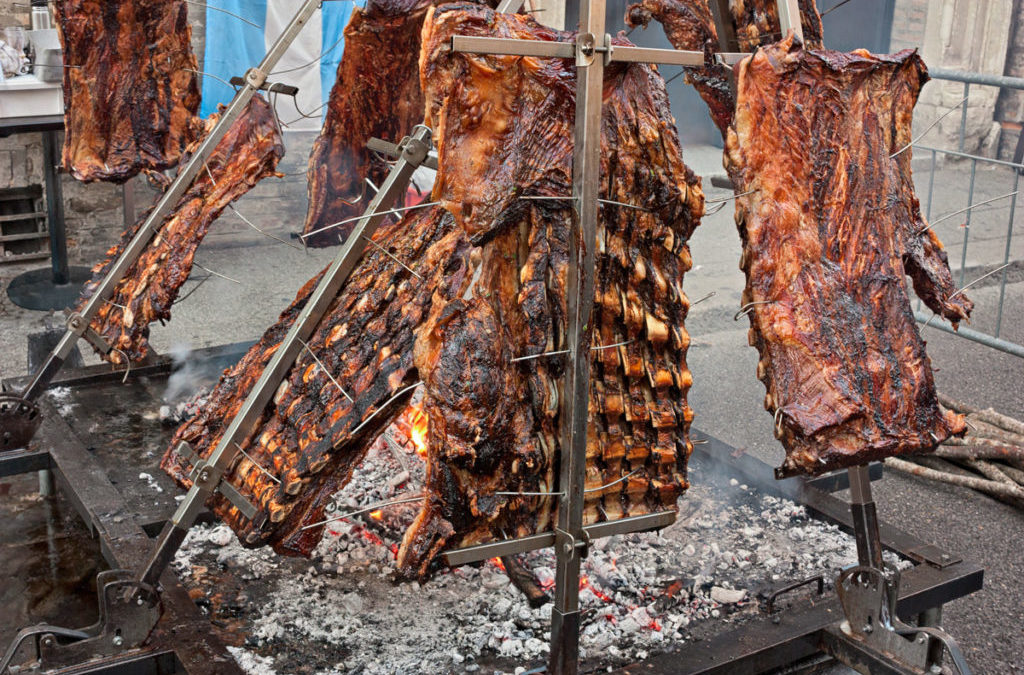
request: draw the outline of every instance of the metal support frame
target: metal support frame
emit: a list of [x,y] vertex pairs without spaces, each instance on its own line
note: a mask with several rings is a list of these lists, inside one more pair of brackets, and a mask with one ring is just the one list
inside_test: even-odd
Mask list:
[[154,585],[171,560],[208,499],[216,491],[221,490],[230,494],[232,488],[222,481],[222,476],[238,453],[240,445],[250,433],[310,336],[361,257],[370,239],[392,203],[405,192],[412,174],[426,158],[430,149],[431,131],[420,124],[400,146],[401,154],[362,217],[358,220],[335,259],[323,276],[299,315],[222,436],[217,446],[206,460],[195,467],[193,485],[171,519],[164,527],[155,549],[138,577],[140,583]]

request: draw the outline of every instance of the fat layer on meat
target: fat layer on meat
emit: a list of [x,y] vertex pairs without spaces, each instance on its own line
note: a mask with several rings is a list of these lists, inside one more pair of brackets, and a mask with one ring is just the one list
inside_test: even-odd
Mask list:
[[743,299],[751,323],[750,342],[759,349],[758,377],[766,384],[765,408],[775,416],[776,432],[788,452],[782,472],[816,474],[904,453],[928,452],[951,435],[965,432],[963,417],[938,407],[931,367],[911,311],[905,280],[909,274],[919,297],[934,311],[955,323],[968,317],[973,303],[954,288],[943,247],[922,217],[912,186],[909,149],[893,159],[891,155],[910,143],[912,110],[928,73],[916,52],[909,50],[889,56],[804,49],[789,39],[763,48],[737,66],[737,111],[726,141],[726,164],[738,194],[736,217],[744,247],[741,264],[748,280]]
[[159,171],[174,167],[202,130],[197,115],[200,98],[186,0],[58,0],[53,4],[64,57],[63,82],[65,109],[64,167],[78,180],[123,182],[144,170]]
[[[142,360],[148,352],[149,325],[155,321],[168,321],[175,300],[192,271],[196,251],[214,221],[230,203],[246,193],[262,179],[275,174],[276,165],[284,153],[283,139],[271,108],[261,96],[255,96],[218,144],[201,171],[170,213],[159,226],[158,231],[140,256],[117,283],[113,294],[99,309],[90,325],[114,350],[103,356],[113,363]],[[123,234],[119,242],[108,250],[106,260],[93,267],[91,280],[85,285],[77,310],[81,309],[147,219],[148,212]],[[204,137],[217,123],[219,115],[213,115],[205,122]],[[202,140],[197,140],[186,152],[186,158],[197,148]]]

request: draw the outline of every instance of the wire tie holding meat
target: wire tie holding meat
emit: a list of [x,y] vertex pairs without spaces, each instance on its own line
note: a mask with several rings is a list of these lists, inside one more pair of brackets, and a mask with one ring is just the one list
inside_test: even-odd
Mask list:
[[[613,200],[599,198],[597,203],[602,204],[617,206],[639,210],[648,213],[653,212],[649,208],[633,204],[626,203]],[[534,195],[523,195],[518,198],[526,200],[536,200],[540,201],[544,200],[557,201],[570,201],[574,198],[570,196],[556,196]]]
[[414,496],[375,504],[369,506],[361,509],[336,516],[304,526],[300,528],[300,532],[322,526],[329,523],[385,508],[391,506],[420,501],[425,497],[422,493]]
[[185,0],[187,3],[210,10],[211,9],[231,16],[249,25],[262,31],[264,27],[249,20],[239,15],[221,8],[194,0]]
[[919,235],[927,231],[940,222],[978,207],[984,205],[1006,198],[1016,196],[1019,192],[1019,190],[978,202],[962,209],[958,210],[935,219],[932,223],[918,231],[917,234]]
[[939,124],[942,120],[964,104],[965,104],[969,97],[965,96],[962,100],[947,110],[935,120],[920,134],[906,145],[894,153],[890,155],[890,159],[897,157],[918,142],[932,129]]
[[303,248],[263,230],[257,226],[237,210],[233,204],[228,204],[228,208],[244,222],[248,226],[264,236],[290,247],[296,250],[300,251],[307,250]]
[[239,285],[242,285],[242,282],[220,273],[214,271],[194,261],[193,262],[194,266],[207,272],[212,275],[225,279]]
[[699,299],[690,303],[690,308],[707,300],[715,296],[717,292],[712,291],[707,294]]
[[614,348],[630,344],[636,340],[631,339],[629,340],[623,341],[607,345],[597,346],[591,348],[592,351],[597,351]]
[[760,191],[760,188],[756,188],[745,192],[732,195],[727,197],[705,200],[705,205],[710,204],[716,204],[717,206],[710,210],[706,209],[704,215],[707,216],[716,214],[724,208],[728,202],[732,201],[740,197],[746,196]]
[[323,363],[313,352],[309,347],[307,343],[300,338],[296,337],[296,339],[303,347],[319,367],[343,395],[352,403],[354,403],[354,399],[345,391]]
[[372,214],[364,214],[360,216],[349,218],[333,223],[304,234],[300,237],[304,239],[318,233],[346,223],[358,221],[368,216],[379,215],[386,215],[395,214],[410,210],[435,206],[440,204],[440,202],[426,202],[410,206],[395,208],[377,212]]
[[743,316],[747,315],[753,310],[755,306],[775,303],[775,300],[763,300],[761,301],[753,301],[743,305],[739,311],[734,316],[734,321],[738,321]]
[[[1008,262],[990,271],[953,292],[948,298],[947,301],[951,300],[962,293],[970,287],[978,283],[986,278],[999,272],[1012,264],[1012,262]],[[935,313],[925,322],[924,327],[927,327],[935,317]]]
[[631,472],[609,483],[594,488],[584,489],[584,494],[589,493],[598,492],[627,480],[634,475],[640,472],[642,468],[637,468]]
[[774,429],[776,438],[781,438],[783,430],[782,427],[782,423],[783,407],[779,406],[776,410],[774,414]]
[[248,453],[235,441],[234,444],[240,453],[245,457],[260,471],[276,484],[280,485],[281,481],[260,464],[257,460]]
[[127,312],[128,308],[124,305],[116,303],[109,299],[105,301],[105,302],[119,309],[123,312]]
[[417,278],[423,281],[423,277],[403,262],[393,254],[367,236],[362,235],[362,238],[367,242],[382,252],[382,253],[390,258]]
[[191,72],[201,75],[205,77],[209,77],[216,80],[237,91],[236,87],[228,81],[223,79],[214,74],[189,68],[183,68],[182,71]]
[[425,383],[419,381],[398,391],[373,412],[354,429],[350,432],[349,436],[353,437],[378,414],[389,405],[407,392]]
[[543,357],[566,354],[570,353],[571,350],[565,349],[566,350],[561,350],[541,353],[539,354],[516,357],[510,360],[512,362],[516,362],[535,359]]
[[526,491],[520,492],[502,491],[491,493],[495,496],[546,496],[565,497],[565,491],[552,492],[544,491]]
[[122,380],[122,384],[125,384],[127,380],[130,373],[131,367],[131,361],[128,356],[127,353],[115,347],[111,347],[112,351],[118,352],[122,357],[126,366],[124,374]]

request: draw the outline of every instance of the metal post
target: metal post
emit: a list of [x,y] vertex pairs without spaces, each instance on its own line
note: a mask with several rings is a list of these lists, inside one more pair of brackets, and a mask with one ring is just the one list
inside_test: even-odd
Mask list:
[[59,370],[101,306],[110,298],[119,282],[143,252],[162,225],[164,219],[173,209],[205,165],[207,159],[237,119],[242,115],[252,98],[266,82],[269,74],[319,6],[322,0],[305,0],[289,24],[270,48],[260,64],[246,73],[243,86],[236,94],[215,125],[165,192],[146,220],[99,284],[82,310],[69,318],[68,330],[22,394],[25,399],[34,401]]
[[[969,242],[969,235],[971,219],[973,211],[968,209],[965,217],[963,244],[961,259],[960,277],[959,284],[961,287],[965,284],[966,264],[967,250]],[[977,163],[977,159],[972,159],[972,164],[967,207],[973,206],[973,197],[975,189],[975,184]]]
[[780,23],[780,29],[783,37],[785,37],[789,30],[793,30],[796,36],[802,44],[804,38],[798,2],[798,0],[778,0],[778,12]]
[[56,131],[51,130],[42,132],[46,204],[51,254],[52,280],[54,285],[67,285],[70,280],[66,239],[66,230],[63,209],[63,200],[62,187],[57,169],[60,162]]
[[[1010,260],[1011,245],[1018,194],[1014,194],[1011,200],[1007,229],[1006,240],[1003,264],[1003,269],[1001,274],[1000,293],[997,315],[997,319],[994,334],[997,339],[1000,335],[1003,316],[1004,305],[1008,274],[1009,270],[1007,266]],[[1021,173],[1018,171],[1014,171],[1014,180],[1013,193],[1019,190]],[[1024,140],[1024,130],[1021,133],[1021,139]]]
[[[931,627],[941,629],[943,606],[939,604],[937,607],[931,608],[926,610],[919,615],[917,623],[919,627]],[[929,646],[927,658],[927,664],[933,669],[937,666],[941,669],[943,659],[945,651],[945,647],[942,641],[934,638],[929,639]]]
[[406,191],[413,172],[426,158],[430,148],[431,131],[420,124],[403,146],[402,153],[363,215],[352,230],[334,261],[322,278],[297,319],[268,363],[212,453],[197,469],[194,482],[183,501],[165,526],[145,568],[137,576],[141,583],[154,587],[208,499],[220,486],[222,474],[237,455],[239,446],[251,432],[303,347],[361,257],[366,245],[393,202]]
[[559,502],[556,536],[556,590],[552,616],[552,649],[549,671],[558,675],[575,675],[578,671],[580,614],[579,605],[579,574],[584,534],[582,528],[589,398],[591,317],[594,295],[595,252],[600,173],[600,141],[604,64],[603,55],[594,51],[598,45],[608,48],[605,31],[605,0],[580,2],[579,32],[576,42],[577,81],[573,167],[573,191],[576,228],[570,244],[567,286],[568,291],[566,335],[570,361],[564,385],[568,415],[562,415],[561,441],[562,455],[559,484],[565,495]]
[[882,549],[879,532],[876,507],[872,497],[868,465],[862,465],[848,469],[851,500],[850,508],[853,520],[859,565],[882,569]]
[[[967,117],[968,113],[969,101],[965,100],[962,106],[961,118],[960,123],[959,132],[958,149],[960,153],[964,152],[965,144],[965,136]],[[964,82],[963,94],[963,98],[968,99],[971,85],[970,82]]]

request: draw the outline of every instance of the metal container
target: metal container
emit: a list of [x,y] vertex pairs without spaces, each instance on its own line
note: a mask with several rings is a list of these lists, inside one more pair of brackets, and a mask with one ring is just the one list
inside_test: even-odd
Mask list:
[[53,22],[48,3],[44,0],[32,0],[31,5],[31,26],[32,30],[45,30],[53,28]]

